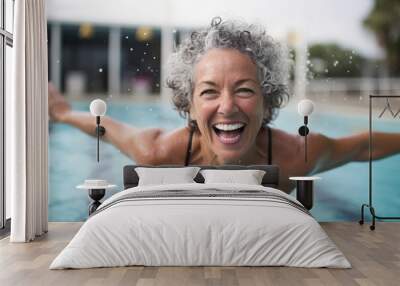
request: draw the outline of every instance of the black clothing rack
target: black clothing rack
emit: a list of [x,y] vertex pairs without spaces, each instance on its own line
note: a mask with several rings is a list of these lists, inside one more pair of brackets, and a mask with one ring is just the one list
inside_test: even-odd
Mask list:
[[375,219],[386,220],[399,220],[400,217],[392,217],[380,216],[376,215],[375,207],[373,207],[372,192],[372,103],[373,99],[378,98],[383,99],[396,98],[400,98],[400,95],[369,95],[369,204],[362,204],[361,211],[361,219],[358,224],[362,225],[364,222],[364,209],[365,207],[369,208],[372,218],[372,225],[370,225],[370,229],[373,230],[375,229]]

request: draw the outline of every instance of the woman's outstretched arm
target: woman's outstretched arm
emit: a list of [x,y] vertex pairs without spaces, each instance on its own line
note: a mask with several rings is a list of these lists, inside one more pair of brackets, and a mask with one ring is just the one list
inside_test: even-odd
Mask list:
[[[361,133],[345,137],[332,139],[321,134],[312,134],[309,139],[310,143],[310,147],[309,151],[312,155],[315,163],[313,170],[313,173],[324,171],[340,166],[353,161],[369,161],[369,133],[366,132]],[[382,159],[400,153],[400,134],[398,133],[373,132],[372,135],[373,140],[372,149],[372,160]]]
[[[174,160],[181,160],[180,155],[175,153],[173,158],[168,153],[172,142],[178,143],[174,133],[166,134],[162,129],[156,128],[152,128],[140,129],[118,121],[106,116],[103,116],[100,124],[105,127],[106,132],[102,139],[112,144],[122,152],[139,164],[145,164],[154,165],[166,163],[174,164]],[[74,111],[65,99],[51,83],[49,83],[49,111],[50,119],[57,122],[68,124],[77,128],[89,135],[95,136],[96,120],[89,112]]]

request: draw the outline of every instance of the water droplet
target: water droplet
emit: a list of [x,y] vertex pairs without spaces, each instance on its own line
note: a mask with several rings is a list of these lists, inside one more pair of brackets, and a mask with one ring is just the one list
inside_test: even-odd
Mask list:
[[103,72],[103,69],[101,68],[100,67],[98,71],[101,73]]
[[129,39],[129,36],[125,36],[125,39]]
[[312,63],[310,62],[312,61],[308,60],[306,61],[307,65],[310,65]]
[[132,48],[130,48],[130,51],[133,52],[135,50]]
[[327,69],[325,69],[324,72],[327,73],[330,71]]
[[141,70],[138,68],[135,70],[138,72]]
[[339,63],[340,62],[336,60],[333,64],[334,67],[336,67]]
[[347,73],[350,73],[350,70],[346,70]]
[[148,53],[146,52],[142,53],[145,55]]
[[146,43],[146,46],[149,46],[149,43]]
[[348,58],[351,60],[354,58],[351,56]]
[[158,82],[156,85],[156,87],[159,87],[160,86]]
[[154,55],[153,59],[155,60],[156,58]]

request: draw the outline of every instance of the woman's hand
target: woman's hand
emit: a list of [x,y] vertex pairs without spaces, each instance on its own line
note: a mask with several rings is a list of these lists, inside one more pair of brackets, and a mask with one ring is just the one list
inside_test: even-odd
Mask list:
[[50,81],[48,84],[48,108],[50,119],[57,122],[62,122],[66,119],[65,118],[71,111],[72,110],[70,105],[67,101],[64,96],[60,94],[60,93]]

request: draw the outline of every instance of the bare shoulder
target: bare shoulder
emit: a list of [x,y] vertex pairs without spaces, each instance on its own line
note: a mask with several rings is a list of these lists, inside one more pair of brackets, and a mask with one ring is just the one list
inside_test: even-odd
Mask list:
[[271,128],[273,138],[276,139],[282,140],[286,140],[295,141],[298,136],[297,134],[289,133],[281,129],[275,128]]
[[293,182],[288,179],[291,176],[305,176],[320,170],[326,165],[325,161],[329,161],[331,151],[334,140],[322,134],[318,133],[310,132],[307,138],[307,155],[308,159],[305,162],[305,138],[296,133],[290,133],[280,129],[272,128],[272,150],[273,164],[279,165],[280,171],[280,188],[289,192],[294,187]]
[[[289,133],[283,130],[279,129],[272,129],[272,136],[275,143],[280,145],[283,144],[283,146],[291,146],[291,149],[298,148],[304,148],[305,141],[303,136],[301,136],[296,133]],[[310,147],[320,148],[327,144],[331,144],[334,140],[320,133],[310,132],[307,137],[308,143]]]
[[273,149],[273,153],[275,156],[275,161],[279,164],[291,166],[302,170],[302,173],[307,173],[315,169],[316,165],[323,159],[330,154],[330,150],[332,150],[332,145],[334,141],[330,138],[322,134],[318,133],[310,132],[307,138],[307,146],[308,160],[306,165],[304,161],[305,143],[305,138],[295,133],[291,133],[278,129],[273,129],[272,132],[273,144],[272,142]]
[[177,164],[179,165],[184,164],[187,146],[189,138],[190,132],[188,127],[184,127],[168,132],[162,132],[159,137],[157,141],[156,148],[156,160],[155,164]]
[[296,134],[286,132],[286,131],[279,129],[275,128],[271,128],[272,134],[271,132],[272,140],[272,147],[274,154],[277,152],[281,155],[285,155],[285,157],[290,156],[299,152],[302,147],[302,141],[300,136]]

